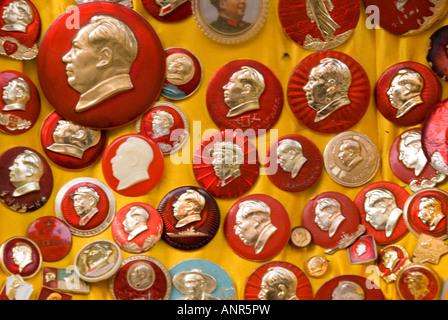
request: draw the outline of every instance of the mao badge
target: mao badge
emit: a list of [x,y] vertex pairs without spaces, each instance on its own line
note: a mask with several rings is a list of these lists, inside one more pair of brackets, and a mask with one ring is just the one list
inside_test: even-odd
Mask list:
[[384,300],[385,298],[383,293],[379,287],[369,279],[358,275],[341,275],[330,279],[320,286],[315,295],[315,300]]
[[429,265],[417,264],[412,263],[408,265],[400,272],[396,281],[396,289],[400,296],[404,300],[436,300],[440,299],[441,286],[439,276]]
[[224,232],[228,243],[235,253],[248,260],[257,261],[263,261],[271,259],[279,253],[289,241],[290,237],[290,219],[288,213],[281,203],[268,195],[254,194],[242,198],[233,204],[226,216],[224,227]]
[[2,98],[0,101],[0,131],[8,134],[17,135],[27,132],[32,128],[38,119],[41,108],[41,103],[39,93],[33,82],[25,75],[19,72],[10,70],[11,71],[4,71],[0,73],[0,90]]
[[7,0],[2,2],[0,9],[1,14],[0,25],[0,54],[18,60],[30,60],[35,58],[38,54],[38,48],[37,43],[41,30],[41,23],[39,13],[30,0]]
[[153,104],[160,94],[165,76],[165,53],[161,43],[154,29],[140,14],[122,5],[102,2],[80,5],[61,15],[50,27],[42,40],[38,62],[39,79],[43,90],[50,103],[61,116],[75,123],[97,129],[108,129],[123,126],[135,120],[145,112],[148,107]]
[[245,132],[249,135],[257,135],[269,129],[276,123],[280,116],[282,111],[284,102],[282,86],[275,74],[265,66],[257,61],[245,60],[237,60],[231,62],[224,66],[216,72],[210,81],[207,91],[206,102],[208,111],[214,122],[221,130],[230,129],[239,129]]
[[363,68],[356,60],[344,53],[335,51],[321,51],[308,56],[297,65],[289,80],[287,91],[288,102],[295,116],[300,123],[309,129],[321,133],[328,134],[339,133],[347,130],[359,122],[368,108],[371,96],[369,79]]
[[278,8],[280,21],[286,34],[295,42],[305,49],[314,50],[323,50],[335,48],[349,39],[352,35],[358,23],[360,15],[360,5],[359,1],[353,0],[308,0],[304,1],[292,0],[280,0]]
[[3,178],[0,181],[0,201],[7,207],[16,212],[24,213],[34,211],[42,207],[49,200],[53,187],[53,175],[50,167],[44,157],[34,150],[26,147],[13,147],[3,153],[0,157],[0,174]]
[[162,22],[173,23],[181,21],[186,19],[191,16],[192,12],[190,0],[142,0],[142,3],[147,12],[154,18]]

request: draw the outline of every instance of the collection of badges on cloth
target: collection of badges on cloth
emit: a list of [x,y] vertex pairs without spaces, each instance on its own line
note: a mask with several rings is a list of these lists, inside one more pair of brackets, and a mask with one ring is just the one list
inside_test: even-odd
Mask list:
[[[203,65],[194,53],[183,47],[164,48],[157,32],[133,1],[79,1],[54,20],[41,38],[40,14],[31,0],[4,0],[0,9],[0,58],[36,64],[41,93],[28,75],[12,70],[0,70],[0,129],[4,135],[18,136],[31,130],[41,116],[42,94],[54,110],[42,121],[40,146],[17,146],[1,152],[0,160],[0,199],[6,210],[24,215],[54,205],[54,217],[48,211],[29,226],[27,233],[6,239],[0,247],[1,268],[8,274],[0,293],[0,299],[18,300],[39,299],[72,299],[72,294],[89,295],[90,286],[102,281],[109,281],[110,298],[124,300],[239,300],[386,300],[379,284],[361,275],[343,274],[332,277],[313,290],[309,277],[321,279],[331,271],[331,256],[341,250],[346,251],[349,264],[370,266],[386,285],[394,284],[397,296],[408,301],[443,299],[441,277],[433,268],[447,251],[448,193],[440,188],[448,173],[447,118],[448,102],[442,100],[442,81],[446,80],[448,29],[443,27],[432,33],[427,52],[427,66],[414,61],[400,61],[381,72],[374,89],[362,64],[346,53],[333,49],[354,39],[362,8],[382,13],[379,27],[398,37],[417,37],[441,20],[448,10],[448,0],[362,0],[176,0],[143,0],[137,4],[151,17],[166,25],[192,18],[207,39],[224,46],[248,44],[264,27],[270,11],[275,10],[287,40],[310,53],[291,70],[286,89],[271,68],[261,62],[245,58],[227,62],[210,77],[204,98],[206,111],[218,130],[201,140],[191,155],[191,185],[174,187],[154,205],[135,199],[151,193],[163,179],[170,156],[186,150],[192,127],[189,118],[200,119],[202,110],[190,115],[176,103],[196,95],[203,79]],[[221,228],[230,249],[239,258],[260,263],[247,279],[242,297],[226,270],[214,262],[197,258],[185,260],[169,269],[149,253],[161,240],[175,249],[190,252],[208,246]],[[273,188],[292,194],[316,189],[324,173],[342,188],[362,188],[354,199],[341,192],[326,190],[313,195],[302,209],[300,225],[293,225],[286,204],[270,193],[250,193],[264,169]],[[391,144],[386,164],[376,143],[366,134],[352,130],[365,115],[373,98],[380,115],[393,125],[407,127]],[[303,129],[273,139],[262,158],[254,141],[265,136],[288,110]],[[111,239],[97,239],[84,244],[68,268],[51,268],[41,264],[64,259],[77,239],[97,236],[110,228]],[[274,259],[287,246],[299,251],[314,245],[326,249],[322,254],[309,256],[300,267],[293,263]],[[391,181],[373,181],[382,166],[389,166],[392,172],[409,190]],[[55,192],[53,188],[60,178],[51,167],[80,174]],[[397,243],[409,232],[419,240],[415,248],[405,248]],[[307,136],[308,132],[331,137],[324,150]],[[110,139],[109,132],[132,124],[135,131]],[[27,280],[41,272],[43,277],[39,295]],[[96,164],[101,168],[102,178],[88,176],[82,171]],[[220,201],[234,201],[225,215],[220,210]],[[117,197],[127,197],[129,201],[123,206]],[[53,193],[55,203],[48,203]]]

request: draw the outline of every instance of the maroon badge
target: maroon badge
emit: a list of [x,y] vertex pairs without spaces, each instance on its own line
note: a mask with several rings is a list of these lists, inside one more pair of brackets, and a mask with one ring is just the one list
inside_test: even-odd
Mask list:
[[72,245],[72,235],[68,226],[61,220],[55,217],[50,216],[46,216],[37,219],[30,225],[27,231],[27,237],[36,243],[41,252],[43,261],[54,262],[62,259],[69,253]]
[[448,175],[448,128],[447,124],[448,110],[448,100],[444,100],[436,106],[436,107],[428,116],[422,128],[421,141],[424,153],[429,162],[432,167],[444,175]]
[[410,194],[403,188],[395,183],[387,182],[378,182],[369,185],[361,190],[356,197],[354,202],[358,209],[361,219],[361,223],[366,227],[366,233],[374,236],[376,243],[383,245],[398,242],[408,231],[403,216],[403,207]]
[[402,181],[410,185],[411,190],[415,192],[421,190],[422,188],[433,187],[444,181],[446,176],[432,167],[425,155],[422,143],[422,135],[421,128],[413,128],[404,132],[395,139],[390,149],[389,158],[389,162],[392,172]]
[[309,139],[303,136],[290,134],[279,138],[269,149],[266,156],[265,169],[271,182],[279,188],[286,191],[293,192],[303,191],[312,187],[317,182],[321,175],[323,166],[322,156],[316,145]]
[[349,39],[352,35],[358,23],[360,15],[360,2],[355,0],[308,0],[304,1],[292,0],[280,0],[278,6],[279,18],[284,31],[289,38],[305,49],[314,50],[322,50],[335,48]]
[[96,179],[87,177],[80,177],[72,180],[65,184],[59,191],[55,200],[55,206],[56,216],[68,225],[73,235],[84,237],[89,237],[103,232],[111,223],[115,213],[115,199],[111,190],[102,182]]
[[41,30],[41,23],[39,14],[36,8],[30,0],[4,0],[0,8],[0,13],[1,17],[0,22],[0,54],[18,60],[30,60],[36,58],[38,51],[38,47],[37,42],[39,38]]
[[257,135],[268,130],[276,123],[280,116],[282,111],[284,102],[282,86],[276,75],[264,65],[259,62],[250,60],[237,60],[231,62],[224,66],[215,73],[211,79],[207,91],[206,102],[209,114],[215,123],[221,130],[230,129],[240,129],[249,135]]
[[57,112],[52,112],[43,123],[41,131],[41,143],[46,155],[52,162],[65,169],[74,170],[84,169],[98,161],[102,155],[107,143],[107,133],[105,130],[93,129],[76,124],[63,118]]
[[404,219],[409,230],[418,237],[421,234],[425,234],[437,238],[441,238],[446,237],[447,233],[448,195],[448,193],[442,190],[435,188],[431,188],[427,189],[424,189],[410,196],[405,203],[403,211]]
[[441,286],[439,277],[435,271],[428,265],[410,263],[399,273],[396,283],[396,288],[398,293],[403,300],[436,300],[440,299]]
[[339,275],[325,282],[317,291],[314,298],[316,300],[384,300],[385,298],[383,293],[377,285],[367,278],[357,275]]
[[127,252],[134,253],[141,253],[149,250],[158,243],[162,235],[163,229],[163,222],[159,212],[150,205],[140,202],[133,203],[130,203],[119,210],[114,217],[111,227],[113,238],[121,248]]
[[40,208],[49,200],[53,187],[53,175],[50,167],[44,157],[34,150],[26,147],[14,147],[4,152],[0,157],[0,176],[3,177],[0,181],[0,201],[7,207],[14,211],[22,213],[31,212]]
[[163,264],[155,258],[144,255],[135,255],[124,260],[119,270],[110,280],[110,292],[112,297],[117,300],[168,300],[171,293],[172,284],[169,272]]
[[311,284],[305,273],[298,267],[291,263],[283,261],[272,261],[259,266],[249,277],[246,283],[244,295],[244,300],[313,300],[313,293]]
[[154,18],[162,22],[173,23],[181,21],[186,19],[192,15],[191,1],[185,0],[170,0],[166,1],[156,0],[142,0],[142,3],[147,12]]
[[371,235],[365,235],[367,236],[362,236],[356,240],[356,242],[347,249],[349,260],[351,264],[361,264],[366,263],[377,260],[377,254],[376,243],[375,238]]
[[166,57],[166,77],[161,94],[168,99],[177,100],[181,100],[187,98],[197,91],[202,79],[202,67],[198,58],[190,51],[186,49],[177,47],[165,49]]
[[224,225],[224,231],[227,242],[236,254],[248,260],[257,261],[263,261],[268,260],[276,256],[285,246],[289,242],[291,227],[289,215],[283,205],[278,201],[270,196],[261,194],[254,194],[242,198],[233,204],[227,213]]
[[412,126],[423,122],[427,115],[441,99],[441,85],[439,80],[429,68],[417,62],[408,61],[395,64],[386,70],[379,78],[375,90],[375,96],[376,104],[379,110],[384,117],[391,122],[399,126]]
[[158,210],[162,217],[164,224],[164,230],[163,237],[164,241],[175,248],[183,250],[194,250],[202,247],[209,243],[214,237],[219,229],[220,221],[220,211],[218,205],[212,195],[200,188],[189,186],[175,189],[169,192],[161,201],[158,207]]
[[225,130],[211,135],[202,141],[201,145],[197,148],[193,158],[193,169],[195,177],[201,187],[216,197],[221,198],[235,198],[249,191],[258,178],[260,166],[257,151],[254,145],[250,142],[248,138],[237,131]]
[[47,288],[42,288],[38,298],[38,300],[71,300],[72,298],[73,297],[65,293],[60,292]]
[[26,279],[34,277],[40,270],[42,262],[42,256],[38,246],[32,240],[22,237],[12,237],[3,243],[0,248],[0,260],[2,268],[6,273],[14,275],[19,275],[23,278]]
[[355,60],[345,53],[334,51],[321,51],[308,56],[297,65],[289,80],[287,91],[288,102],[297,120],[304,126],[309,129],[320,133],[329,134],[339,133],[347,130],[359,122],[364,115],[369,105],[371,93],[370,85],[368,77],[362,66]]
[[[123,126],[135,120],[145,112],[158,98],[162,88],[165,76],[165,51],[155,31],[145,18],[133,10],[122,5],[111,3],[97,2],[80,5],[64,13],[54,21],[42,40],[38,60],[39,81],[49,102],[61,116],[75,123],[97,129],[108,129]],[[95,36],[102,33],[115,35],[99,41]]]
[[183,110],[176,105],[165,101],[158,101],[147,111],[137,123],[137,133],[141,134],[156,142],[164,155],[168,155],[176,152],[180,150],[188,139],[189,133],[189,124],[188,119]]
[[127,134],[116,139],[107,147],[102,160],[102,168],[105,179],[108,184],[113,190],[122,195],[135,197],[146,194],[158,184],[163,174],[164,164],[163,154],[157,144],[145,136],[138,134]]
[[403,35],[405,36],[418,34],[428,29],[446,13],[447,5],[444,1],[422,0],[402,0],[392,1],[370,0],[363,0],[365,7],[375,6],[375,11],[373,12],[381,13],[381,19],[378,20],[380,26],[386,30],[396,35]]
[[39,116],[41,108],[41,103],[39,93],[32,80],[22,73],[15,71],[4,71],[0,73],[0,83],[2,99],[0,101],[0,131],[8,134],[17,135],[24,133],[31,129],[36,122]]
[[359,213],[357,208],[353,202],[345,195],[337,192],[324,192],[312,198],[305,206],[302,219],[302,223],[311,233],[313,238],[313,242],[318,245],[325,248],[335,248],[343,237],[352,235],[357,232],[360,222]]

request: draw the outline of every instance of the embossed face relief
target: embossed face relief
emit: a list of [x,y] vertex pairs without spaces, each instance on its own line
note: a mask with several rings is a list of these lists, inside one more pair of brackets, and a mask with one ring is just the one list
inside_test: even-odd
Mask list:
[[5,104],[3,111],[22,110],[26,110],[26,105],[29,100],[31,95],[30,88],[28,84],[24,79],[19,77],[10,81],[3,89],[3,100]]
[[4,7],[2,18],[5,25],[2,28],[2,30],[7,31],[12,31],[26,33],[27,26],[33,22],[34,18],[34,14],[32,9],[26,1],[18,0],[10,3],[8,6]]
[[341,145],[339,150],[338,157],[342,164],[348,168],[346,169],[351,169],[355,167],[357,164],[363,160],[361,156],[361,147],[357,141],[350,139],[344,141]]
[[169,113],[165,111],[161,110],[155,112],[151,115],[152,117],[152,129],[154,134],[153,137],[155,139],[160,137],[165,136],[170,134],[170,130],[174,124],[174,120],[173,116]]
[[236,178],[240,176],[239,166],[243,163],[244,157],[242,149],[237,145],[226,142],[214,144],[214,146],[211,154],[213,158],[212,163],[216,176],[223,180],[230,178]]
[[327,41],[333,39],[336,31],[340,26],[331,18],[330,12],[333,11],[334,7],[331,0],[306,0],[307,14],[311,22],[315,23],[320,31],[323,37]]
[[269,269],[267,273],[263,276],[261,285],[261,289],[258,295],[258,299],[263,300],[298,300],[296,293],[298,281],[296,275],[291,271],[285,268],[281,267],[274,267]]
[[205,205],[205,199],[199,192],[190,189],[183,193],[173,205],[173,214],[175,218],[179,221],[176,225],[178,228],[196,221],[201,221],[201,213]]
[[27,244],[23,242],[20,242],[16,244],[12,250],[12,257],[13,261],[19,268],[19,273],[22,272],[22,271],[25,267],[33,262],[32,255],[32,248]]
[[365,298],[365,294],[363,289],[361,286],[354,282],[348,281],[340,281],[338,285],[334,290],[332,294],[332,300],[364,300]]
[[404,133],[401,137],[399,148],[400,156],[399,154],[399,159],[406,167],[410,169],[414,169],[415,175],[419,176],[425,167],[427,163],[427,159],[423,151],[421,140],[421,132],[417,130],[412,130]]
[[113,254],[113,250],[108,243],[97,243],[83,251],[86,256],[86,266],[92,271],[95,269],[101,268],[107,265],[109,257]]
[[73,207],[76,213],[80,218],[79,224],[82,226],[86,225],[89,220],[98,212],[97,206],[100,199],[99,195],[93,188],[87,187],[79,187],[74,193],[69,196],[73,201]]
[[33,151],[26,150],[25,152],[18,155],[15,159],[13,165],[9,167],[10,173],[9,175],[11,184],[17,189],[13,192],[13,196],[16,197],[35,191],[40,190],[40,186],[39,183],[44,173],[44,166],[40,158]]
[[424,224],[429,226],[431,231],[435,229],[439,223],[446,215],[442,212],[442,204],[440,200],[435,197],[431,196],[426,196],[421,198],[419,205],[419,210],[418,217]]
[[176,85],[181,85],[187,83],[192,79],[195,74],[195,69],[194,64],[191,58],[185,54],[179,53],[175,53],[167,56],[167,74],[166,76],[167,80]]
[[395,226],[400,215],[401,217],[402,210],[398,208],[396,203],[395,196],[389,190],[380,188],[381,189],[373,189],[365,194],[366,198],[364,202],[364,208],[366,215],[366,221],[371,225],[377,230],[387,230],[387,234],[389,237]]
[[143,232],[148,229],[147,225],[149,218],[149,214],[143,207],[139,206],[132,206],[126,215],[122,223],[125,232],[129,234],[128,241],[132,240],[134,238],[139,234]]
[[421,95],[424,85],[423,77],[416,71],[409,69],[401,69],[393,79],[387,92],[391,106],[398,110],[396,116],[398,118],[409,112],[412,108],[423,103]]
[[134,289],[140,291],[146,290],[150,288],[154,284],[156,277],[155,272],[151,265],[143,262],[139,262],[132,264],[127,273],[127,280],[130,286]]
[[288,139],[283,139],[280,143],[277,149],[278,160],[277,161],[281,168],[286,172],[291,172],[291,177],[295,178],[300,170],[303,164],[307,159],[303,155],[302,151],[302,147],[300,143],[294,140]]
[[429,285],[429,280],[427,276],[421,272],[415,271],[416,272],[411,272],[404,278],[404,282],[407,284],[409,292],[414,296],[415,300],[420,300],[427,296],[428,295],[430,291],[428,287]]
[[318,225],[321,230],[329,232],[329,237],[333,236],[337,230],[340,224],[346,218],[342,215],[340,203],[335,199],[326,197],[318,200],[315,209],[315,218],[314,222]]

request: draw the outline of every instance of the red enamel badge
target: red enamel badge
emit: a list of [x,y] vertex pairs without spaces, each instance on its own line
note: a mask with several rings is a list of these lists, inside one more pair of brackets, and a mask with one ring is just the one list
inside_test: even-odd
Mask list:
[[31,240],[24,237],[12,237],[3,243],[0,248],[0,260],[3,270],[9,274],[18,275],[25,279],[34,277],[40,270],[42,262],[42,256],[38,246]]
[[358,275],[340,275],[342,276],[337,276],[325,282],[318,290],[315,295],[315,300],[384,300],[385,298],[383,293],[379,287],[366,278]]
[[171,23],[182,21],[188,18],[192,14],[191,1],[185,0],[171,0],[167,1],[153,0],[142,0],[142,3],[147,12],[154,18],[162,22]]

